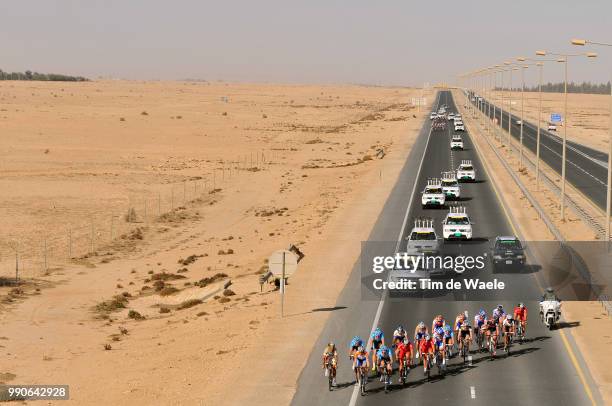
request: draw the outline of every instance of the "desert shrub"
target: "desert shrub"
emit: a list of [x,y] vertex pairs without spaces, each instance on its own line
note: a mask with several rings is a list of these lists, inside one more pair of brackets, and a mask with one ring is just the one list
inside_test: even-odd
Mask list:
[[144,320],[145,318],[143,315],[138,312],[134,310],[129,310],[128,315],[129,318],[136,320]]

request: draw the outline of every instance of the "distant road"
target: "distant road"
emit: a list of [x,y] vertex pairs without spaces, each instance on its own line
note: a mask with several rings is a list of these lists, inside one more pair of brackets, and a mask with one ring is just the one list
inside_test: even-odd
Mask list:
[[[429,327],[435,314],[443,314],[451,324],[458,313],[468,310],[471,318],[482,307],[489,313],[500,301],[495,299],[467,302],[451,295],[442,301],[384,297],[380,300],[363,300],[361,294],[361,270],[357,263],[336,304],[337,308],[331,315],[314,347],[310,350],[310,355],[298,381],[298,387],[292,403],[296,405],[481,405],[485,406],[533,404],[544,405],[588,405],[599,401],[599,395],[591,390],[592,381],[579,353],[574,350],[575,362],[569,354],[566,345],[569,335],[560,331],[548,331],[538,320],[537,311],[540,294],[534,274],[502,274],[509,285],[510,296],[519,293],[534,298],[526,303],[530,310],[530,320],[527,343],[514,346],[514,354],[507,358],[501,356],[491,362],[487,354],[473,352],[473,365],[466,366],[456,358],[451,360],[445,377],[439,379],[435,367],[430,381],[425,379],[421,367],[414,368],[409,374],[409,383],[404,387],[398,384],[396,371],[390,393],[386,393],[377,378],[370,379],[366,396],[360,396],[354,384],[354,377],[348,358],[348,344],[355,334],[367,340],[374,325],[382,328],[388,341],[397,325],[403,325],[411,337],[417,322],[424,321]],[[499,235],[515,234],[468,134],[463,135],[466,150],[451,152],[449,146],[450,132],[431,132],[431,124],[427,120],[370,236],[370,241],[400,241],[403,247],[414,218],[425,216],[434,218],[437,232],[441,236],[441,221],[447,210],[422,210],[420,203],[420,192],[429,177],[439,177],[441,172],[457,165],[463,159],[471,159],[477,171],[478,183],[462,184],[463,203],[473,219],[476,239],[487,242]],[[330,392],[321,367],[321,357],[325,344],[331,340],[335,342],[339,351],[338,388]],[[447,104],[451,112],[456,110],[450,91],[441,91],[435,105]],[[510,308],[517,304],[512,300],[502,300],[503,307]],[[467,256],[475,245],[462,244]],[[481,277],[492,280],[491,270],[486,270]]]
[[[585,195],[601,209],[605,211],[606,206],[607,167],[608,154],[575,142],[567,141],[567,151],[566,178],[569,183]],[[562,138],[558,135],[542,129],[541,136],[540,156],[544,162],[560,175],[561,172]],[[535,154],[537,137],[537,125],[524,120],[523,139],[524,146]],[[489,118],[493,118],[493,107],[495,106],[495,116],[507,135],[509,112],[505,109],[502,117],[498,105],[491,104]],[[521,118],[513,114],[511,121],[511,136],[520,141],[520,125],[515,123]],[[489,101],[480,104],[485,115],[489,112]],[[543,120],[542,124],[546,129],[548,120]],[[560,127],[558,131],[564,131]]]

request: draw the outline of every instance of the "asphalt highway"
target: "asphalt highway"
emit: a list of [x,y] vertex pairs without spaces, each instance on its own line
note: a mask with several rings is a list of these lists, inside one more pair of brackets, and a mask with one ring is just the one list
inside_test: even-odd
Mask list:
[[[569,183],[585,195],[600,208],[605,211],[606,198],[607,170],[608,154],[568,140],[566,153],[567,158],[566,171],[566,178]],[[563,127],[558,127],[559,134],[547,131],[547,120],[542,121],[540,154],[543,161],[559,174],[561,173],[562,151],[562,135]],[[508,130],[508,121],[511,120],[511,135],[515,140],[520,141],[520,125],[516,124],[520,117],[516,115],[520,110],[519,104],[513,107],[511,119],[508,109],[503,110],[503,118],[499,106],[492,104],[489,109],[489,101],[480,102],[480,109],[492,119],[494,106],[497,122],[501,123],[506,135]],[[537,125],[524,120],[523,139],[524,146],[535,154],[537,142]]]
[[[411,403],[422,405],[470,404],[477,405],[506,405],[527,404],[554,405],[583,405],[600,403],[600,397],[592,387],[592,380],[569,335],[560,330],[548,331],[537,318],[537,302],[541,294],[536,273],[511,273],[493,274],[489,266],[477,276],[483,279],[501,278],[507,283],[506,292],[502,299],[497,299],[494,294],[484,294],[480,300],[462,301],[459,294],[424,300],[416,298],[382,296],[382,300],[365,300],[362,295],[362,265],[357,262],[319,338],[313,348],[304,349],[311,352],[299,378],[297,390],[292,403],[296,405],[395,405]],[[472,352],[472,362],[464,365],[462,360],[452,358],[443,377],[438,376],[435,367],[430,379],[425,379],[421,366],[411,369],[406,386],[399,385],[396,369],[390,391],[386,393],[378,379],[370,378],[365,396],[359,396],[348,357],[348,345],[353,336],[358,335],[367,340],[374,326],[382,328],[388,343],[396,326],[403,325],[411,337],[419,320],[430,326],[435,315],[442,314],[451,325],[457,314],[467,310],[471,318],[481,307],[489,313],[500,302],[508,310],[516,305],[514,295],[533,298],[526,302],[530,312],[526,343],[514,346],[511,355],[505,358],[500,350],[493,361],[486,353]],[[399,241],[400,252],[415,218],[424,217],[433,218],[438,236],[442,234],[441,222],[448,210],[421,209],[420,192],[430,177],[439,177],[442,171],[455,169],[463,159],[471,159],[476,169],[477,183],[462,184],[462,201],[457,204],[465,206],[474,223],[474,242],[443,244],[443,250],[469,254],[489,245],[495,236],[516,234],[467,132],[463,134],[465,150],[452,152],[449,147],[451,131],[431,131],[431,123],[427,119],[370,236],[369,241]],[[329,392],[321,365],[322,352],[328,341],[335,341],[339,352],[338,387]],[[451,92],[441,91],[435,104],[448,104],[448,111],[456,111]]]

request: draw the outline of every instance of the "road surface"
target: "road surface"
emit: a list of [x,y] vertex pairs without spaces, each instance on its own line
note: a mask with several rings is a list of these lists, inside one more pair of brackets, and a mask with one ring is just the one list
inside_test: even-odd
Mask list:
[[[508,309],[517,304],[512,299],[463,302],[448,296],[445,301],[404,298],[390,298],[385,295],[382,300],[361,300],[361,268],[356,264],[337,302],[336,309],[331,315],[314,347],[305,349],[311,352],[299,378],[297,390],[292,403],[296,405],[391,405],[400,404],[439,405],[445,404],[498,405],[536,404],[545,405],[585,405],[602,403],[579,353],[574,349],[569,353],[567,348],[574,348],[571,336],[567,331],[571,326],[550,332],[537,320],[537,301],[541,293],[535,274],[520,275],[506,274],[500,275],[507,281],[510,294],[533,297],[527,304],[531,315],[528,330],[528,343],[514,346],[512,355],[491,360],[486,353],[472,353],[472,365],[463,365],[462,360],[452,359],[443,378],[438,378],[435,369],[430,380],[424,378],[421,367],[412,369],[405,387],[398,384],[396,370],[390,392],[385,393],[378,379],[370,379],[365,397],[358,395],[348,357],[348,346],[352,336],[368,337],[374,326],[382,327],[388,341],[397,325],[402,324],[411,336],[417,323],[422,320],[430,327],[435,314],[443,314],[451,323],[458,313],[468,310],[471,318],[482,307],[489,313],[500,302]],[[415,217],[434,217],[437,231],[441,236],[441,222],[446,210],[422,210],[420,203],[420,192],[429,177],[439,177],[441,172],[459,164],[460,159],[471,159],[477,171],[478,183],[462,185],[462,193],[465,198],[462,202],[473,219],[475,239],[486,242],[498,235],[511,235],[515,233],[468,135],[464,135],[465,151],[453,152],[451,166],[450,132],[432,132],[427,120],[385,205],[368,241],[404,241]],[[333,340],[339,349],[338,387],[329,392],[320,363],[325,344]],[[447,104],[450,111],[456,111],[450,91],[438,92],[437,104]],[[470,250],[472,246],[465,243],[465,249]],[[490,279],[494,275],[482,275]]]

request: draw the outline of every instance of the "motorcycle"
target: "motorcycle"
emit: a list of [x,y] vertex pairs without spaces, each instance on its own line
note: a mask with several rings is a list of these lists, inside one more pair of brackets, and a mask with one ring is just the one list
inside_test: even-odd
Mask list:
[[561,303],[557,301],[544,301],[540,303],[540,315],[542,321],[550,331],[555,327],[558,322],[560,318],[561,313],[560,309],[561,307]]

